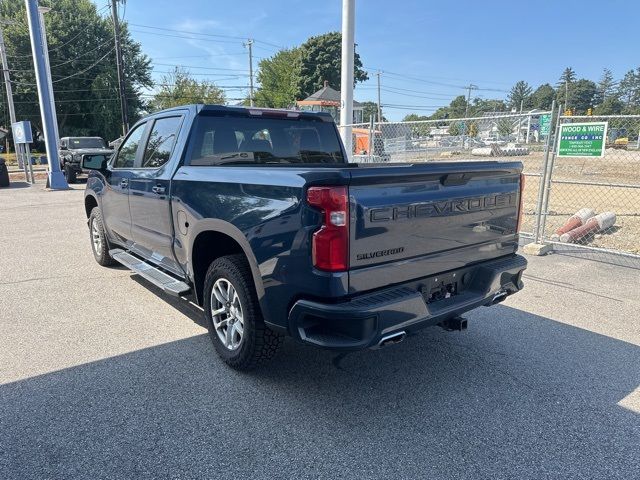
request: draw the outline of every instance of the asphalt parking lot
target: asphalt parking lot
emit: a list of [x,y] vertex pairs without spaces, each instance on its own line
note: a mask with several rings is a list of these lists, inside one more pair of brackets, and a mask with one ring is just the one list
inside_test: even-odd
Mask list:
[[66,192],[44,192],[42,184],[32,187],[17,183],[0,193],[0,479],[51,478],[555,478],[640,478],[640,270],[557,255],[530,259],[524,291],[498,306],[472,312],[466,333],[449,333],[433,328],[386,349],[341,355],[288,342],[273,363],[247,375],[228,370],[217,358],[195,307],[162,295],[124,269],[99,267],[92,258],[84,213],[82,184]]

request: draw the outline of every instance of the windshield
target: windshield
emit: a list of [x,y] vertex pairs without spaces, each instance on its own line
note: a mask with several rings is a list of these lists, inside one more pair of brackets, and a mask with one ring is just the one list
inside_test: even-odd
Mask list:
[[205,166],[239,164],[278,164],[303,163],[308,164],[345,163],[335,124],[316,119],[278,118],[227,116],[223,117],[202,115],[197,118],[190,141],[190,147],[187,157],[187,164],[195,166]]
[[101,148],[106,148],[105,142],[102,138],[80,137],[75,138],[69,138],[68,144],[68,148],[71,149]]

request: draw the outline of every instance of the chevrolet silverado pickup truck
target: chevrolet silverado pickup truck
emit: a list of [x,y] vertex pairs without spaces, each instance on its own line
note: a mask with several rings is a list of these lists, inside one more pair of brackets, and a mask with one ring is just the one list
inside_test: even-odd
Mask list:
[[158,112],[136,123],[114,154],[83,155],[83,167],[90,170],[84,198],[92,248],[96,261],[104,266],[119,262],[167,293],[201,305],[215,350],[226,363],[235,369],[248,369],[273,356],[286,335],[306,344],[337,350],[374,348],[396,343],[425,326],[439,325],[452,331],[467,328],[463,313],[478,307],[494,305],[522,288],[521,276],[527,262],[517,252],[523,181],[520,162],[472,161],[351,165],[333,120],[329,114],[206,105],[191,105]]
[[81,160],[83,155],[92,154],[100,154],[109,155],[113,152],[107,148],[104,140],[99,137],[64,137],[60,139],[60,149],[59,154],[61,170],[64,174],[69,184],[76,183],[78,174],[88,173],[81,168]]

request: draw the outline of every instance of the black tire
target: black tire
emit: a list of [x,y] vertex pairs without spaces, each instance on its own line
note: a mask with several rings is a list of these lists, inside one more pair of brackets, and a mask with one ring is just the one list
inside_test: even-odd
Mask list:
[[66,179],[69,185],[70,184],[75,184],[77,180],[77,172],[71,166],[67,165],[66,164],[64,171]]
[[[240,254],[219,257],[210,266],[206,274],[203,291],[205,315],[211,339],[218,354],[226,364],[235,369],[245,371],[253,369],[258,365],[272,358],[276,353],[283,341],[283,336],[269,329],[264,323],[254,286],[250,268],[245,257]],[[226,281],[232,285],[238,296],[242,320],[242,334],[237,346],[233,349],[226,346],[221,339],[214,325],[214,320],[212,312],[212,295],[214,286],[219,280]],[[216,308],[223,305],[218,300],[214,300]],[[230,325],[227,320],[227,330]],[[228,312],[220,315],[229,315]]]
[[[102,266],[109,266],[115,264],[115,260],[109,255],[109,246],[105,231],[101,213],[98,207],[94,207],[91,212],[89,219],[89,229],[91,245],[95,260]],[[95,235],[99,236],[99,241],[93,236]]]

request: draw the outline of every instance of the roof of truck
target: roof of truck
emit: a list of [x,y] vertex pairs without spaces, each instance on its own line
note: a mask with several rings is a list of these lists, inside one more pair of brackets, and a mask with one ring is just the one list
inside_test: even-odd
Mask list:
[[221,112],[238,113],[254,112],[259,115],[262,112],[276,114],[293,114],[301,116],[310,117],[310,116],[322,118],[324,120],[333,120],[330,114],[325,112],[304,112],[299,110],[289,109],[278,109],[262,107],[251,107],[229,106],[210,104],[188,104],[180,106],[174,107],[153,113],[152,115],[156,115],[160,113],[175,111],[186,110],[184,109],[194,110],[196,114],[202,111],[217,111]]

